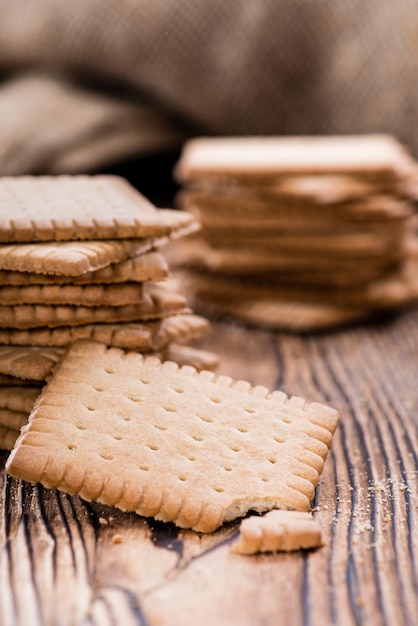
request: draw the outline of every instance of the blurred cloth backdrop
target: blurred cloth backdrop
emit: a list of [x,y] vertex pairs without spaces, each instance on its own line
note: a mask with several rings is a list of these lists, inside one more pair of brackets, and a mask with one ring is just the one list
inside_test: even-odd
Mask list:
[[97,171],[127,159],[176,151],[187,136],[199,134],[309,134],[387,132],[396,135],[418,157],[418,2],[412,0],[35,0],[0,0],[0,174],[83,172]]

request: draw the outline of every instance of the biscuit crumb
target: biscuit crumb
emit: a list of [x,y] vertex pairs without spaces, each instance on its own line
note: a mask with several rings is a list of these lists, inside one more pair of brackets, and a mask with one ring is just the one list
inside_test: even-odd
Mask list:
[[123,536],[120,534],[115,534],[112,538],[112,543],[114,544],[118,544],[123,543]]
[[108,520],[102,517],[99,518],[99,523],[102,525],[108,525]]

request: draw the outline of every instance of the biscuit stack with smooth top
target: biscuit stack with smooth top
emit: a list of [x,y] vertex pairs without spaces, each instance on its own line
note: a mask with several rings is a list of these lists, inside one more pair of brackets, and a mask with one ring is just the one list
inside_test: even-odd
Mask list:
[[197,138],[186,143],[175,173],[178,180],[187,188],[179,194],[180,206],[198,219],[202,227],[200,232],[177,245],[170,245],[169,262],[182,270],[180,275],[196,309],[210,313],[227,314],[260,325],[299,331],[310,331],[364,318],[378,311],[395,308],[413,301],[417,295],[415,239],[413,217],[413,203],[416,198],[417,164],[394,138],[383,135],[333,137]]
[[193,359],[193,355],[170,344],[187,342],[207,332],[208,322],[192,313],[183,294],[175,291],[163,281],[168,272],[167,262],[156,250],[171,239],[192,231],[197,227],[194,218],[177,211],[157,209],[123,179],[109,176],[64,176],[60,177],[5,177],[0,179],[0,374],[3,384],[0,390],[0,446],[10,448],[30,404],[46,377],[70,344],[78,338],[94,339],[110,346],[123,347],[145,352],[170,351],[181,360]]

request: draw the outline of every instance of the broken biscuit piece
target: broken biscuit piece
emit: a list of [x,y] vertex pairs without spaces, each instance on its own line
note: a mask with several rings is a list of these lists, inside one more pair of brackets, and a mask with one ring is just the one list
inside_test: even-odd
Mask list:
[[232,551],[240,554],[249,555],[264,552],[287,551],[285,552],[321,547],[323,544],[321,528],[310,512],[273,510],[262,516],[251,516],[241,521],[239,541],[233,545]]

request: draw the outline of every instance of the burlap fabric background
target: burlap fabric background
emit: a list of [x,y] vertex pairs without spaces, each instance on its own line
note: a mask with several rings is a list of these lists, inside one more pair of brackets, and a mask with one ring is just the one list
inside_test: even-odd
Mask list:
[[89,171],[130,156],[176,148],[189,134],[285,134],[391,132],[418,154],[418,3],[414,0],[32,0],[0,0],[0,174]]

